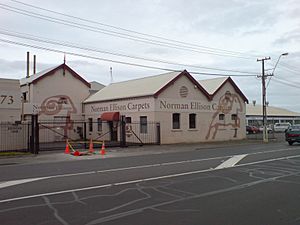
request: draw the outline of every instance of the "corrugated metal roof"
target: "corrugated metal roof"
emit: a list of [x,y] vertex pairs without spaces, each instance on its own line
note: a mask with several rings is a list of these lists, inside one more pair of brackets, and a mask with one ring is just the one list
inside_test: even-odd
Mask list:
[[32,83],[35,83],[47,76],[54,74],[57,70],[61,69],[66,70],[74,77],[79,80],[89,88],[91,87],[91,84],[89,83],[83,78],[68,66],[66,64],[62,64],[51,68],[49,68],[38,73],[32,75],[28,78],[24,78],[20,80],[20,86]]
[[19,79],[15,79],[5,78],[0,78],[0,82],[14,82],[18,83],[19,81]]
[[202,80],[198,80],[198,81],[203,88],[211,95],[215,93],[215,91],[229,78],[227,77],[220,77],[222,78],[217,78]]
[[21,87],[23,85],[24,85],[32,83],[33,81],[41,77],[51,71],[58,67],[59,66],[55,66],[50,68],[49,68],[41,71],[35,74],[32,74],[29,78],[25,78],[27,77],[21,79],[20,82]]
[[[267,108],[266,106],[267,112],[267,116],[276,116],[278,117],[283,116],[296,117],[300,117],[300,113],[295,112],[285,109],[277,107],[268,106]],[[249,104],[247,105],[246,106],[246,115],[249,116],[262,116],[262,105],[255,105]]]
[[85,103],[103,101],[117,99],[131,98],[136,97],[153,95],[166,85],[182,72],[170,72],[163,74],[137,79],[121,82],[111,84],[105,87],[99,91],[95,94],[91,96],[84,101]]

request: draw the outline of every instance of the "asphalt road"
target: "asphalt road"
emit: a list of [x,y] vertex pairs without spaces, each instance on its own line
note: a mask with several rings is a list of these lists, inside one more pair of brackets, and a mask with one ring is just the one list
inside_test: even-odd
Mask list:
[[202,224],[207,225],[277,225],[300,225],[300,145],[289,146],[283,143],[257,144],[219,147],[215,149],[192,148],[188,151],[183,151],[160,154],[153,154],[125,157],[75,161],[6,165],[0,166],[0,218],[1,224],[8,225],[71,224],[69,225],[83,224],[90,225],[94,224],[151,225],[155,224],[184,225]]

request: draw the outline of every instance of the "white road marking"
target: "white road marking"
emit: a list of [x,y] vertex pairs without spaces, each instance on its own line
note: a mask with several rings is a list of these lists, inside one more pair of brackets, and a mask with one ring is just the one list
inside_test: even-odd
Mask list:
[[45,196],[48,196],[61,194],[73,192],[80,191],[90,190],[103,188],[115,186],[119,186],[128,184],[141,183],[139,182],[152,181],[162,179],[170,178],[188,175],[207,172],[210,171],[212,171],[214,169],[208,169],[204,170],[194,171],[176,174],[166,175],[165,176],[153,177],[142,179],[127,181],[115,183],[89,187],[73,189],[61,191],[53,192],[46,193],[20,197],[8,199],[0,200],[0,203],[2,203],[14,201],[27,199]]
[[[222,169],[207,169],[203,170],[200,170],[181,173],[162,176],[154,177],[147,178],[121,182],[108,184],[93,186],[82,188],[73,189],[54,192],[51,192],[33,195],[19,197],[15,198],[0,200],[0,203],[10,202],[15,201],[34,198],[38,197],[55,195],[67,193],[79,191],[83,191],[97,189],[109,187],[118,186],[143,182],[163,179],[172,178],[189,175],[202,173],[216,171]],[[269,162],[277,161],[285,159],[299,158],[300,156],[300,155],[294,155],[296,156],[282,157],[273,159],[258,161],[250,163],[241,164],[233,166],[232,168],[245,166]],[[258,181],[256,182],[260,182],[262,181]],[[268,178],[271,179],[272,181],[272,178]]]
[[23,179],[10,181],[2,182],[0,184],[0,188],[3,188],[16,185],[26,183],[35,181],[45,179],[43,178],[30,178],[26,179]]
[[[136,169],[150,168],[152,167],[165,166],[179,164],[190,163],[220,159],[228,158],[231,157],[235,157],[231,155],[228,156],[224,156],[209,158],[202,159],[198,159],[179,161],[162,163],[137,166],[110,169],[97,171],[91,171],[78,173],[66,174],[56,175],[41,177],[31,178],[16,180],[0,182],[0,189],[3,188],[20,184],[36,181],[47,179],[56,178],[68,177],[72,176],[85,175],[89,175],[99,173],[115,172],[120,171]],[[247,154],[250,155],[263,154],[268,153],[284,151],[295,150],[295,148],[285,148],[283,149],[279,149],[270,151],[254,152],[256,153]]]
[[105,170],[93,171],[83,172],[79,173],[65,174],[49,176],[33,178],[22,179],[9,181],[0,182],[0,189],[3,188],[16,185],[35,181],[48,179],[74,176],[83,175],[89,175],[99,173],[115,172],[120,171],[136,169],[150,168],[153,167],[164,166],[180,164],[188,163],[192,163],[204,161],[214,160],[227,158],[230,156],[222,156],[220,157],[209,158],[201,159],[197,159],[181,161],[169,162],[163,163],[153,164],[138,166],[127,167],[110,169]]
[[227,160],[215,168],[216,169],[220,169],[232,167],[235,165],[249,154],[244,154],[242,155],[236,155]]

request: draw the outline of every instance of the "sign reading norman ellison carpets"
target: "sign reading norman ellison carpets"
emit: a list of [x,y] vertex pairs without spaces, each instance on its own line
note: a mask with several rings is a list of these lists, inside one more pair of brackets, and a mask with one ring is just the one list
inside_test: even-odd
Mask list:
[[213,112],[221,109],[219,108],[224,106],[221,105],[217,103],[219,102],[206,102],[194,100],[187,100],[169,99],[159,99],[156,106],[157,110],[166,111],[176,111],[189,112],[187,111],[196,112]]
[[90,113],[92,114],[96,113],[109,112],[114,112],[112,111],[119,112],[137,112],[154,111],[154,100],[152,99],[138,99],[138,100],[118,101],[105,102],[103,103],[86,104],[86,113]]
[[120,101],[100,103],[90,104],[86,104],[86,112],[92,114],[97,113],[118,111],[121,112],[143,112],[148,111],[146,112],[153,111],[169,111],[171,112],[176,111],[180,111],[184,112],[188,111],[199,112],[213,112],[219,110],[221,106],[216,102],[205,102],[194,100],[189,100],[167,99],[157,99],[156,101],[155,110],[154,107],[154,99],[142,99],[140,100],[136,100]]

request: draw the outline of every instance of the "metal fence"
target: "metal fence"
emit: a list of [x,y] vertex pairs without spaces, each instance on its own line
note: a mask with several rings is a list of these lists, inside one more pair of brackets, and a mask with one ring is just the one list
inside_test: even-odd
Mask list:
[[136,122],[126,123],[124,119],[120,121],[103,121],[99,120],[95,122],[91,121],[75,121],[68,119],[64,121],[38,121],[37,116],[33,116],[31,122],[23,123],[14,123],[0,124],[0,151],[29,151],[33,153],[37,153],[37,151],[47,151],[64,149],[66,145],[66,141],[70,142],[75,149],[85,149],[89,147],[89,141],[93,140],[95,148],[101,148],[101,144],[104,140],[107,147],[115,146],[123,147],[131,145],[160,144],[160,127],[159,123],[153,122]]
[[[268,139],[273,140],[283,140],[284,138],[284,133],[280,132],[282,133],[276,132],[278,133],[274,132],[268,132]],[[263,133],[261,132],[257,132],[259,133],[247,134],[247,139],[252,140],[263,140]]]
[[30,145],[31,127],[31,123],[27,122],[28,123],[0,123],[0,151],[15,151],[26,152],[30,151]]
[[128,145],[139,144],[143,144],[141,145],[148,144],[160,144],[160,124],[155,122],[147,122],[147,124],[145,124],[138,122],[134,122],[130,123],[126,123],[125,128],[126,142]]

